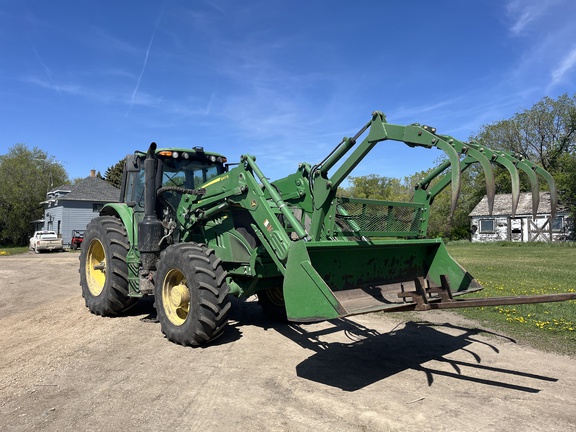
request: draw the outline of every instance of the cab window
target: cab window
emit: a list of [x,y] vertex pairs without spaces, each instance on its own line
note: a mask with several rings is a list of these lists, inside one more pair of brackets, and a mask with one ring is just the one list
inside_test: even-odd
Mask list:
[[135,171],[128,172],[126,180],[127,182],[125,200],[125,202],[135,202],[137,206],[143,208],[144,206],[144,194],[145,174],[144,170],[142,170],[137,172]]
[[204,183],[223,172],[222,165],[210,165],[196,161],[165,159],[163,162],[163,167],[162,186],[182,187],[188,189],[194,189],[199,187]]

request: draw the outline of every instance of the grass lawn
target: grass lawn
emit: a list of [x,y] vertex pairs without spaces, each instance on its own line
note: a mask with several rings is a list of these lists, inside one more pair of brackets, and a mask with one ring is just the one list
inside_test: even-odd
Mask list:
[[13,246],[8,247],[0,246],[0,256],[5,256],[17,254],[25,253],[29,251],[29,248],[25,246],[23,247],[11,247]]
[[[559,244],[519,243],[474,244],[467,242],[463,243],[455,242],[447,246],[451,256],[476,278],[485,287],[481,292],[465,297],[488,297],[576,292],[576,245],[568,243]],[[576,356],[576,301],[463,309],[457,311],[465,316],[475,319],[490,327],[504,332],[520,341],[542,349]]]

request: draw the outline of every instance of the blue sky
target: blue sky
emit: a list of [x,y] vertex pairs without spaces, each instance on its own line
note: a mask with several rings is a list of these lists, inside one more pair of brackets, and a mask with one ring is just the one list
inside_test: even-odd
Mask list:
[[[425,123],[465,141],[484,124],[507,118],[547,96],[552,97],[576,91],[576,2],[572,0],[496,0],[378,1],[224,0],[92,1],[0,0],[0,155],[17,143],[38,147],[62,163],[71,178],[86,177],[92,168],[103,172],[135,149],[145,150],[152,140],[163,146],[200,146],[226,155],[230,161],[237,161],[242,153],[254,154],[264,173],[273,180],[296,171],[298,162],[318,163],[344,136],[354,135],[376,109],[384,112],[391,124]],[[354,173],[400,177],[432,167],[441,153],[388,142],[379,146]]]

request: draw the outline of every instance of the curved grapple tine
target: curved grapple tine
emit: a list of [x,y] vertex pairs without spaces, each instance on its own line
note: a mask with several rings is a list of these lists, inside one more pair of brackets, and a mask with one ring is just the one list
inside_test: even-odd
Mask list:
[[514,163],[508,159],[503,155],[496,154],[495,162],[505,167],[509,171],[511,178],[512,202],[512,217],[515,217],[517,208],[519,202],[520,196],[520,182],[519,173]]
[[539,166],[531,162],[526,162],[529,166],[530,165],[533,170],[544,178],[547,182],[549,187],[550,195],[551,217],[552,221],[554,219],[556,214],[557,208],[557,192],[555,182],[551,174]]
[[489,214],[492,215],[494,203],[495,193],[495,186],[494,173],[491,164],[490,160],[486,157],[482,151],[470,146],[468,149],[468,155],[472,157],[478,161],[481,165],[483,169],[485,174],[487,195],[488,203]]
[[438,148],[442,150],[448,155],[451,166],[451,179],[452,187],[451,206],[451,210],[450,217],[452,218],[455,212],[456,207],[458,199],[460,193],[461,181],[460,156],[457,150],[450,144],[442,139],[439,139],[435,144]]
[[482,152],[488,158],[498,164],[506,168],[510,174],[511,178],[512,200],[512,216],[515,216],[520,197],[520,180],[518,171],[516,167],[516,163],[518,161],[505,152],[497,152],[486,147],[482,147],[476,143],[469,143],[468,146],[469,147]]
[[502,156],[511,161],[521,170],[527,175],[529,179],[531,184],[532,200],[532,207],[533,219],[535,219],[539,205],[540,193],[538,177],[532,168],[533,164],[525,163],[527,162],[516,158],[508,153],[502,152]]

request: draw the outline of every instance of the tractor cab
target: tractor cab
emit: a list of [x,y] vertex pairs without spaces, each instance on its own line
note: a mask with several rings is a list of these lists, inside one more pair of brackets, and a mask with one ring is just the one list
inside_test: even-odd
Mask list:
[[[168,188],[179,188],[183,190],[192,190],[200,188],[202,184],[223,173],[227,170],[225,157],[217,153],[205,152],[202,147],[194,147],[193,149],[173,148],[160,148],[155,150],[155,189]],[[145,178],[144,161],[147,153],[138,151],[131,155],[127,155],[122,184],[120,201],[129,205],[137,211],[143,211],[145,204]],[[161,194],[163,199],[173,206],[177,206],[175,195],[168,190]]]

